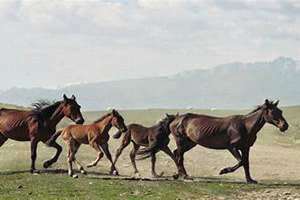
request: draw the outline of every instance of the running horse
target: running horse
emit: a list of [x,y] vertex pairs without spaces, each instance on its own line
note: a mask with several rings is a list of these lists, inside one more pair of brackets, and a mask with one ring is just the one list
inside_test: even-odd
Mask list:
[[40,172],[35,168],[35,166],[37,147],[40,141],[47,144],[48,146],[56,148],[57,151],[53,158],[50,159],[43,163],[44,168],[47,168],[56,162],[62,150],[62,147],[54,141],[47,142],[56,131],[56,125],[65,117],[69,118],[77,124],[83,124],[84,120],[80,111],[80,105],[77,103],[74,95],[70,98],[63,94],[63,100],[55,103],[51,105],[45,107],[39,106],[40,105],[35,103],[36,107],[28,111],[13,109],[6,109],[4,108],[0,109],[0,147],[9,139],[20,141],[31,141],[31,164],[30,173],[36,173]]
[[181,115],[174,120],[170,125],[171,132],[175,139],[177,147],[173,152],[177,160],[178,166],[178,174],[173,177],[177,178],[180,177],[189,178],[184,167],[184,153],[196,146],[197,144],[212,149],[226,149],[235,157],[238,162],[235,166],[222,169],[219,174],[231,173],[243,166],[247,183],[258,183],[251,178],[249,167],[249,155],[250,149],[256,141],[258,133],[266,123],[276,126],[282,133],[288,129],[288,124],[282,114],[282,112],[277,106],[280,101],[272,102],[266,99],[263,105],[258,106],[257,108],[248,114],[244,115],[235,115],[227,117],[216,117],[189,113]]
[[[169,148],[168,145],[170,141],[169,137],[170,133],[169,124],[175,119],[176,115],[172,115],[166,114],[166,117],[159,122],[159,123],[154,125],[150,127],[146,127],[142,125],[138,124],[132,124],[128,125],[128,130],[124,134],[120,147],[117,150],[115,159],[113,164],[117,164],[116,163],[123,150],[131,143],[134,145],[130,153],[130,158],[134,171],[135,176],[140,177],[136,164],[135,159],[136,155],[140,155],[139,160],[146,159],[146,158],[151,157],[151,172],[153,177],[160,177],[164,174],[162,173],[158,175],[155,170],[156,157],[156,153],[161,150],[171,158],[175,162],[176,162],[175,158],[172,152]],[[116,139],[120,138],[122,134],[119,130],[113,137]],[[146,147],[140,150],[138,149],[142,146]]]
[[60,135],[67,146],[68,150],[68,175],[75,178],[79,177],[74,173],[72,165],[74,161],[76,163],[78,168],[82,174],[87,174],[83,167],[80,163],[75,156],[79,148],[83,144],[89,144],[92,148],[96,150],[98,154],[96,160],[91,163],[87,165],[88,168],[96,166],[97,164],[103,156],[105,154],[108,159],[111,163],[111,167],[110,174],[114,175],[118,175],[118,172],[113,162],[109,149],[108,140],[109,142],[109,133],[110,129],[114,126],[121,132],[126,132],[127,130],[123,117],[115,110],[113,108],[112,112],[106,114],[92,124],[84,125],[71,125],[58,131],[53,135],[49,141],[55,141]]

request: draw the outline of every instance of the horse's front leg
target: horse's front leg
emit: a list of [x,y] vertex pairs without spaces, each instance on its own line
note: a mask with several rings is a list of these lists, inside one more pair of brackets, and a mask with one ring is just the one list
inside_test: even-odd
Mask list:
[[119,175],[119,174],[113,162],[109,149],[108,143],[107,142],[103,144],[100,144],[100,146],[102,149],[107,158],[110,162],[111,163],[111,167],[110,174],[113,175]]
[[243,165],[242,161],[242,157],[240,153],[237,148],[233,147],[231,147],[227,149],[230,151],[230,152],[235,158],[238,162],[235,166],[231,167],[223,168],[220,172],[219,174],[221,175],[224,174],[231,173],[235,171]]
[[242,161],[245,173],[245,175],[247,183],[249,183],[256,184],[257,182],[257,181],[251,178],[249,166],[249,156],[250,148],[248,147],[246,148],[245,148],[241,150],[242,152]]
[[62,151],[62,147],[55,141],[52,141],[49,143],[46,144],[50,147],[54,147],[57,150],[55,155],[50,159],[44,162],[43,167],[46,168],[50,167],[53,163],[57,162],[58,159]]
[[33,173],[40,173],[38,172],[40,171],[36,170],[35,165],[35,163],[37,155],[37,146],[39,141],[38,140],[34,138],[34,139],[31,140],[31,167],[30,172]]
[[182,177],[185,179],[192,179],[192,178],[188,176],[186,170],[184,166],[184,153],[188,151],[193,148],[193,147],[197,145],[188,139],[185,139],[176,137],[175,139],[177,147],[177,149],[175,149],[173,153],[177,161],[178,167],[178,174],[174,175],[173,177],[176,179],[180,177]]

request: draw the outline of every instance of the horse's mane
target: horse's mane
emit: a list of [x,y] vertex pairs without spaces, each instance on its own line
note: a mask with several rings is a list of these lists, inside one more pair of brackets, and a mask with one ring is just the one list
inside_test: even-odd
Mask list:
[[60,104],[61,104],[61,101],[58,101],[52,104],[47,102],[39,102],[32,104],[33,106],[32,112],[35,114],[44,116],[42,117],[44,118],[48,118],[52,116],[52,115]]
[[96,123],[97,123],[103,120],[108,117],[108,116],[112,114],[113,113],[108,113],[104,115],[98,119],[93,122]]
[[248,115],[249,115],[256,112],[262,108],[263,106],[262,105],[258,105],[257,107],[256,105],[256,108],[252,110],[252,111],[247,114]]
[[158,122],[158,129],[159,133],[164,134],[166,134],[164,133],[170,134],[170,131],[169,126],[171,122],[175,119],[175,116],[173,120],[171,120],[167,117],[166,117],[162,119]]

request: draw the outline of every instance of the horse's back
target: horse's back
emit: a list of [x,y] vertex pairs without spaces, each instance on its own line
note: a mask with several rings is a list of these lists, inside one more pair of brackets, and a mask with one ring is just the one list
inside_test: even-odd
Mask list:
[[135,143],[140,144],[144,144],[144,145],[148,144],[148,140],[149,134],[151,134],[153,132],[152,127],[146,127],[142,125],[134,123],[128,125],[128,128],[131,138]]
[[62,132],[62,136],[63,140],[67,141],[74,140],[80,143],[88,144],[89,143],[88,138],[89,138],[88,134],[92,132],[96,132],[96,130],[93,126],[89,125],[70,125],[66,127],[65,127]]
[[197,114],[187,114],[179,117],[176,124],[175,129],[173,126],[173,130],[179,130],[178,136],[183,135],[187,137],[192,141],[196,143],[209,148],[220,149],[226,148],[230,144],[232,139],[228,131],[232,124],[239,120],[241,118],[238,116],[219,117]]

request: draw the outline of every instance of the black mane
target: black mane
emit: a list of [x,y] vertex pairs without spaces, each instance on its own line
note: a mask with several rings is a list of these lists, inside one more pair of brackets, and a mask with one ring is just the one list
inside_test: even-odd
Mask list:
[[58,101],[52,104],[51,104],[47,102],[39,102],[32,104],[34,108],[32,110],[33,114],[37,115],[41,115],[44,119],[46,118],[50,118],[58,107],[62,102],[60,101]]
[[158,130],[161,134],[165,134],[169,135],[171,131],[170,132],[169,126],[171,122],[175,119],[175,115],[173,119],[173,116],[171,120],[170,117],[166,117],[163,119],[159,121],[158,126]]
[[262,109],[263,105],[258,105],[260,106],[255,106],[257,107],[246,115],[249,115],[256,112],[261,109]]

